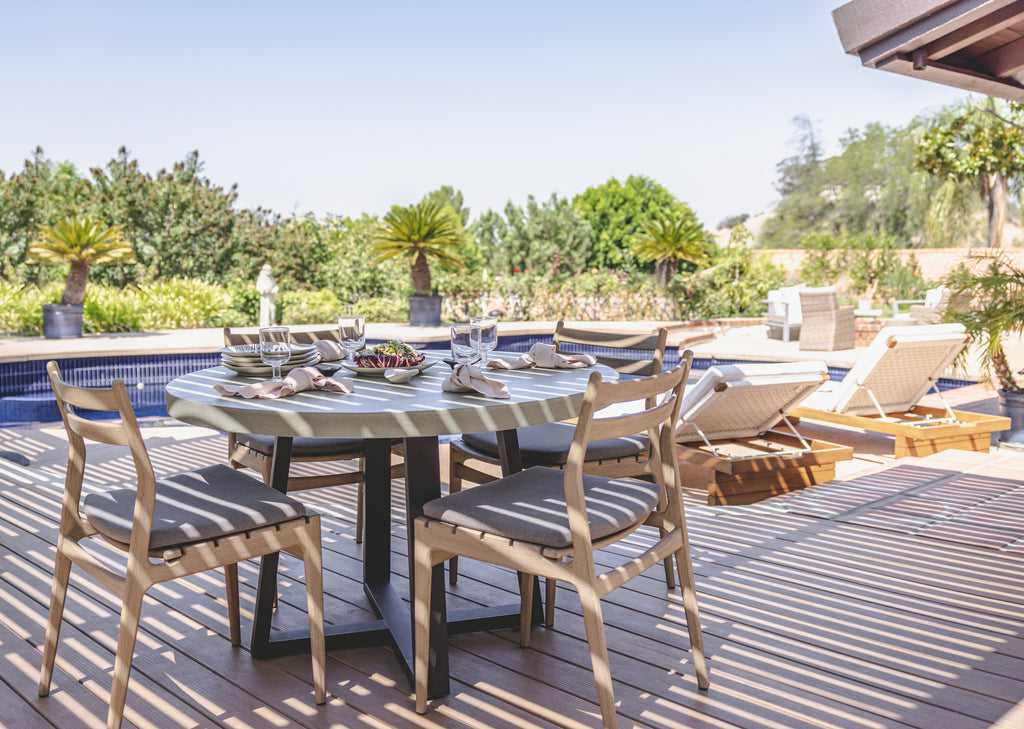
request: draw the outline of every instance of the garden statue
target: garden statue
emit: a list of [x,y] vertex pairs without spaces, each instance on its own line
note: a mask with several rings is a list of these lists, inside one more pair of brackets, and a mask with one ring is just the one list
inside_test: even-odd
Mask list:
[[256,288],[260,296],[259,327],[275,326],[275,298],[278,288],[271,272],[270,264],[263,264],[256,283]]

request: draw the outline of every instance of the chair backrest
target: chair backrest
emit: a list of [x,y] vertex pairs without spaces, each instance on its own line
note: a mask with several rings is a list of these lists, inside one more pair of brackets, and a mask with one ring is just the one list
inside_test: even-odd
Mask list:
[[[310,344],[320,341],[328,340],[340,342],[340,332],[337,325],[323,324],[321,325],[290,327],[290,335],[292,343],[303,344]],[[225,327],[223,331],[225,346],[233,346],[241,344],[257,344],[259,340],[259,328],[255,327],[235,328]]]
[[870,389],[885,413],[904,411],[916,405],[949,366],[966,345],[967,339],[964,327],[959,324],[935,324],[915,326],[883,328],[843,380],[836,385],[828,400],[815,398],[812,406],[834,412],[855,415],[875,414],[877,410],[865,388]]
[[[566,464],[563,482],[569,511],[569,525],[573,535],[573,547],[578,550],[590,541],[582,479],[588,442],[632,436],[647,431],[651,446],[651,472],[656,482],[664,487],[676,485],[677,466],[674,446],[673,433],[694,352],[688,350],[681,354],[681,362],[678,367],[657,375],[606,383],[597,370],[591,374]],[[616,405],[637,401],[649,403],[644,409],[608,417],[604,414],[615,409]],[[594,417],[599,410],[602,417]]]
[[564,345],[581,345],[615,350],[648,352],[649,358],[638,358],[634,356],[620,356],[613,353],[599,352],[587,352],[594,355],[598,362],[614,369],[621,374],[648,376],[660,374],[667,340],[667,330],[663,327],[650,334],[628,334],[605,332],[565,326],[563,321],[557,322],[553,341],[558,352],[582,351]]
[[[767,315],[771,318],[783,318],[791,324],[798,324],[802,322],[802,313],[800,299],[800,292],[807,289],[806,284],[801,283],[790,287],[782,287],[768,292],[767,297],[769,310]],[[779,305],[783,303],[788,304],[788,308]]]
[[925,293],[924,305],[936,309],[948,304],[951,294],[950,290],[945,285],[941,285],[935,288],[930,289]]
[[799,292],[800,303],[802,315],[805,320],[812,315],[833,313],[838,310],[838,296],[836,290],[830,287],[823,288],[808,288]]
[[[86,441],[129,447],[135,464],[137,480],[136,504],[132,529],[132,551],[138,550],[141,555],[148,551],[156,491],[156,483],[152,465],[136,417],[123,381],[115,380],[110,388],[100,389],[75,387],[66,383],[56,362],[50,361],[47,365],[47,371],[55,394],[69,442],[69,456],[62,519],[67,518],[86,533],[91,533],[80,515],[79,507],[86,461]],[[119,413],[120,420],[90,420],[79,414],[78,409],[93,412]]]
[[675,436],[677,442],[682,443],[701,440],[701,431],[709,440],[753,437],[763,434],[780,421],[791,409],[804,400],[829,379],[825,362],[817,361],[765,364],[725,365],[710,368],[695,385],[687,389],[680,408],[680,417]]

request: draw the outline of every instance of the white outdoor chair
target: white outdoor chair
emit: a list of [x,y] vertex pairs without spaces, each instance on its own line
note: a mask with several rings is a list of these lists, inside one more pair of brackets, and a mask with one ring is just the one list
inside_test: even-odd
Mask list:
[[[680,468],[685,486],[707,487],[709,504],[745,504],[828,480],[835,476],[835,462],[852,458],[852,448],[804,438],[788,418],[789,412],[828,380],[827,368],[822,361],[788,362],[787,363],[728,365],[712,367],[688,390],[682,401],[680,419],[675,436],[679,448]],[[782,422],[788,429],[774,430]]]
[[936,383],[968,342],[964,327],[959,324],[935,324],[921,326],[887,327],[881,330],[867,350],[842,381],[827,383],[792,411],[794,415],[803,418],[884,433],[895,436],[894,456],[898,457],[926,455],[950,448],[988,452],[992,432],[1009,428],[1009,419],[1001,417],[953,410],[943,400],[944,408],[920,406],[919,401],[931,389],[940,394]]
[[802,316],[799,292],[807,288],[805,283],[789,287],[783,287],[769,291],[766,298],[769,338],[780,339],[787,342],[799,338],[802,321]]

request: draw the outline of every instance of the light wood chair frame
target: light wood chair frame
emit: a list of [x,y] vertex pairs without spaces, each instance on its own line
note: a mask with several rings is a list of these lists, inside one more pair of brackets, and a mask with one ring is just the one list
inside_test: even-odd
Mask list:
[[[686,359],[677,369],[649,378],[603,383],[599,371],[591,375],[563,477],[564,492],[572,541],[571,547],[557,549],[420,516],[414,523],[415,594],[414,599],[416,710],[423,714],[427,709],[427,678],[431,614],[430,575],[434,566],[458,554],[519,571],[521,575],[538,575],[572,584],[579,594],[604,726],[616,728],[617,721],[600,599],[655,564],[675,557],[698,684],[704,690],[710,685],[704,653],[689,542],[676,461],[674,434],[692,352]],[[643,520],[601,540],[591,539],[582,480],[585,469],[585,452],[588,441],[629,436],[647,430],[651,441],[650,472],[666,498]],[[662,535],[658,542],[636,557],[601,574],[597,574],[592,551],[624,539],[643,524],[656,526]],[[641,399],[649,403],[667,392],[673,395],[639,413],[594,419],[594,412],[606,406]],[[521,645],[528,648],[533,579],[521,578]]]
[[[668,333],[664,326],[651,333],[636,334],[608,332],[567,326],[561,319],[556,325],[553,340],[557,352],[564,352],[563,345],[577,345],[601,347],[620,350],[650,351],[650,359],[641,359],[605,354],[594,354],[598,362],[614,369],[621,374],[648,376],[659,374],[662,368]],[[455,493],[461,490],[464,481],[479,484],[494,480],[494,476],[468,464],[475,461],[496,466],[501,464],[500,459],[474,448],[462,440],[456,440],[449,444],[449,493]],[[641,453],[635,457],[585,461],[584,473],[608,477],[633,477],[648,474],[649,454]],[[556,581],[546,581],[545,602],[545,623],[549,628],[553,625],[556,589]],[[449,584],[458,584],[458,556],[448,562]],[[667,586],[675,587],[671,557],[665,564]],[[523,468],[535,465],[524,459]]]
[[[237,562],[279,551],[288,552],[304,562],[310,630],[315,702],[326,703],[325,650],[320,516],[314,513],[261,528],[153,550],[149,548],[157,488],[155,475],[124,383],[117,379],[109,389],[84,389],[65,384],[56,361],[47,366],[69,441],[69,455],[38,693],[42,698],[49,694],[71,568],[73,563],[117,596],[122,603],[107,723],[108,729],[116,729],[121,725],[144,594],[152,585],[223,566],[225,576],[231,644],[240,645],[240,616]],[[86,440],[129,448],[136,466],[137,492],[129,544],[105,538],[105,542],[128,554],[125,573],[107,567],[80,543],[101,535],[80,509],[86,463]],[[119,412],[121,421],[88,421],[74,410]]]
[[[297,452],[293,447],[291,463],[357,460],[357,470],[320,475],[300,476],[288,476],[287,492],[316,488],[356,484],[356,543],[363,541],[365,461],[361,451],[329,454],[305,455]],[[250,468],[259,472],[265,483],[271,484],[272,458],[238,441],[236,433],[230,431],[227,435],[228,441],[228,464],[235,469]],[[340,334],[337,326],[319,325],[314,328],[298,328],[291,331],[292,341],[298,343],[313,343],[327,340],[340,342]],[[259,344],[258,329],[249,328],[241,329],[225,327],[223,331],[225,346],[244,344]],[[405,475],[404,462],[392,465],[392,478],[401,478]],[[392,451],[397,454],[401,454],[400,445]]]

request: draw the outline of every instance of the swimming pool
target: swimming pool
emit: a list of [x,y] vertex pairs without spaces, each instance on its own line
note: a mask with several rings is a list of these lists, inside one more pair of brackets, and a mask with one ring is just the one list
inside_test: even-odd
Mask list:
[[[139,416],[167,416],[164,387],[173,379],[189,372],[221,364],[219,352],[184,354],[160,354],[56,359],[66,380],[71,384],[82,387],[106,387],[115,379],[122,379],[127,386],[132,403]],[[0,426],[36,422],[55,422],[61,419],[46,371],[46,360],[0,363]],[[525,353],[535,342],[550,341],[550,337],[536,334],[499,337],[498,350]],[[708,358],[694,358],[693,368],[700,370],[719,365],[749,363],[749,360]],[[944,378],[939,381],[939,389],[946,390],[970,384],[971,381]],[[671,346],[665,352],[664,367],[671,368],[679,363],[677,348]],[[448,343],[440,341],[422,344],[420,348],[426,351],[448,352]],[[840,380],[848,372],[845,368],[829,367],[829,377]],[[581,347],[580,351],[618,353],[622,351],[595,347]],[[648,355],[636,352],[638,358]]]

